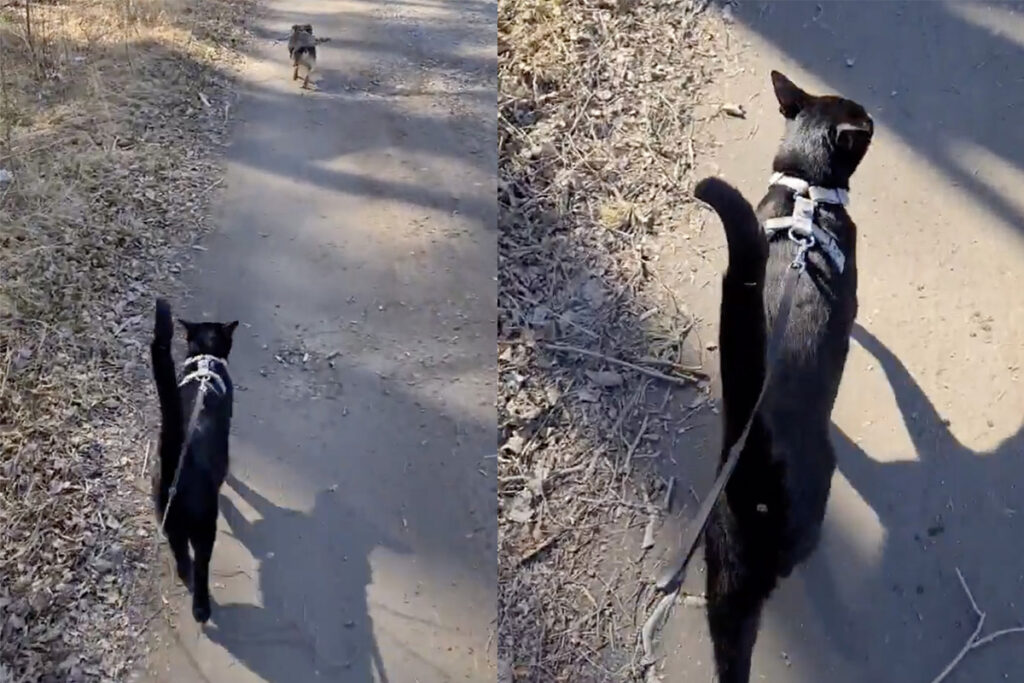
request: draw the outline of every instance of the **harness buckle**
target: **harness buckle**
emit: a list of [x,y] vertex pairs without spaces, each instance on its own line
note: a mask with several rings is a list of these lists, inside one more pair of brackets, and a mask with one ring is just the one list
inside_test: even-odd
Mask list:
[[795,225],[787,231],[788,238],[797,245],[798,249],[791,264],[791,267],[800,271],[806,270],[806,259],[807,253],[818,243],[812,231],[801,228]]

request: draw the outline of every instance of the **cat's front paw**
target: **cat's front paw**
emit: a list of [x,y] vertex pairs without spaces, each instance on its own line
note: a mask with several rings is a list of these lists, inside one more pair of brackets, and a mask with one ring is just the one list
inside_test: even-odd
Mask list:
[[157,341],[170,343],[173,337],[174,327],[170,305],[165,299],[157,298],[156,304],[154,332],[154,336]]
[[201,599],[197,597],[193,599],[192,612],[194,619],[197,623],[204,624],[208,621],[211,615],[211,609],[209,599]]

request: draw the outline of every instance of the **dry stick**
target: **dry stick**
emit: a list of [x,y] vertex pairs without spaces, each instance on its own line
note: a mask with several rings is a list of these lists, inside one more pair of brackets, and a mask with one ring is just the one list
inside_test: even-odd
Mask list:
[[5,40],[2,34],[0,34],[0,121],[4,121],[4,128],[3,132],[4,142],[4,152],[11,155],[13,147],[13,114],[7,87],[6,67],[5,50]]
[[140,473],[140,477],[144,477],[146,473],[151,449],[152,442],[151,439],[147,439],[146,447],[145,456],[141,472]]
[[671,476],[668,483],[662,505],[662,509],[666,512],[670,512],[671,510],[672,497],[676,480],[676,476]]
[[654,650],[653,643],[655,631],[660,627],[662,621],[667,615],[668,611],[672,604],[678,598],[679,588],[665,595],[661,598],[648,618],[643,625],[641,631],[641,640],[644,653],[644,665],[651,665],[654,661]]
[[981,610],[978,605],[959,568],[956,568],[956,573],[963,589],[971,604],[972,608],[978,619],[977,625],[971,635],[956,656],[937,677],[933,679],[931,683],[940,683],[948,676],[970,651],[990,643],[1003,636],[1017,633],[1024,634],[1024,627],[1016,627],[999,630],[983,638],[978,638],[986,618],[986,613]]
[[641,425],[634,440],[629,446],[622,472],[627,475],[629,474],[631,467],[632,459],[639,444],[646,431],[649,416],[645,415]]
[[664,373],[597,352],[573,346],[557,344],[546,342],[539,342],[542,346],[553,351],[576,354],[606,361],[611,364],[627,368],[648,376],[684,386],[689,386],[697,379],[693,376],[684,377],[668,375]]
[[24,8],[26,39],[34,62],[35,60],[35,49],[33,40],[32,29],[31,6],[31,0],[26,0]]

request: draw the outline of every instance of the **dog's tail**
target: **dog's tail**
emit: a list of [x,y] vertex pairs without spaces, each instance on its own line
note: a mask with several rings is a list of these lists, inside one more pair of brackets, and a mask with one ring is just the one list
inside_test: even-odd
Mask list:
[[[747,276],[750,280],[763,279],[763,273],[768,253],[768,246],[759,221],[751,205],[736,188],[716,177],[709,177],[699,181],[694,190],[695,197],[711,206],[719,216],[723,224],[727,240],[730,272],[735,269],[739,271],[737,275]],[[754,277],[760,272],[762,277]]]

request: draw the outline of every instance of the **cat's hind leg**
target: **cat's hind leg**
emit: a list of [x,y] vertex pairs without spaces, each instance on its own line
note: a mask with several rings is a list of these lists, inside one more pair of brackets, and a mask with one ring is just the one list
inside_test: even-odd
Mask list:
[[195,622],[204,623],[209,620],[211,612],[209,589],[209,566],[211,559],[216,535],[217,513],[214,505],[213,513],[194,524],[191,535],[191,541],[194,554],[193,573],[193,598],[192,611]]
[[752,656],[757,636],[762,605],[774,586],[775,576],[768,567],[760,567],[750,561],[748,548],[743,547],[734,518],[723,501],[716,505],[705,533],[705,556],[707,568],[707,615],[719,683],[749,683]]
[[171,549],[175,558],[176,572],[179,578],[190,591],[192,590],[193,568],[192,560],[189,554],[189,539],[187,530],[178,524],[169,524],[165,529]]
[[727,593],[713,597],[709,594],[707,610],[717,674],[719,683],[749,683],[753,651],[757,636],[760,606],[753,607],[742,604],[742,598],[736,593]]
[[189,552],[189,536],[187,526],[177,508],[173,507],[167,511],[167,518],[165,523],[164,514],[167,504],[169,491],[162,486],[160,476],[156,475],[153,480],[153,500],[158,525],[162,525],[175,560],[177,575],[190,591],[192,587],[192,562]]

